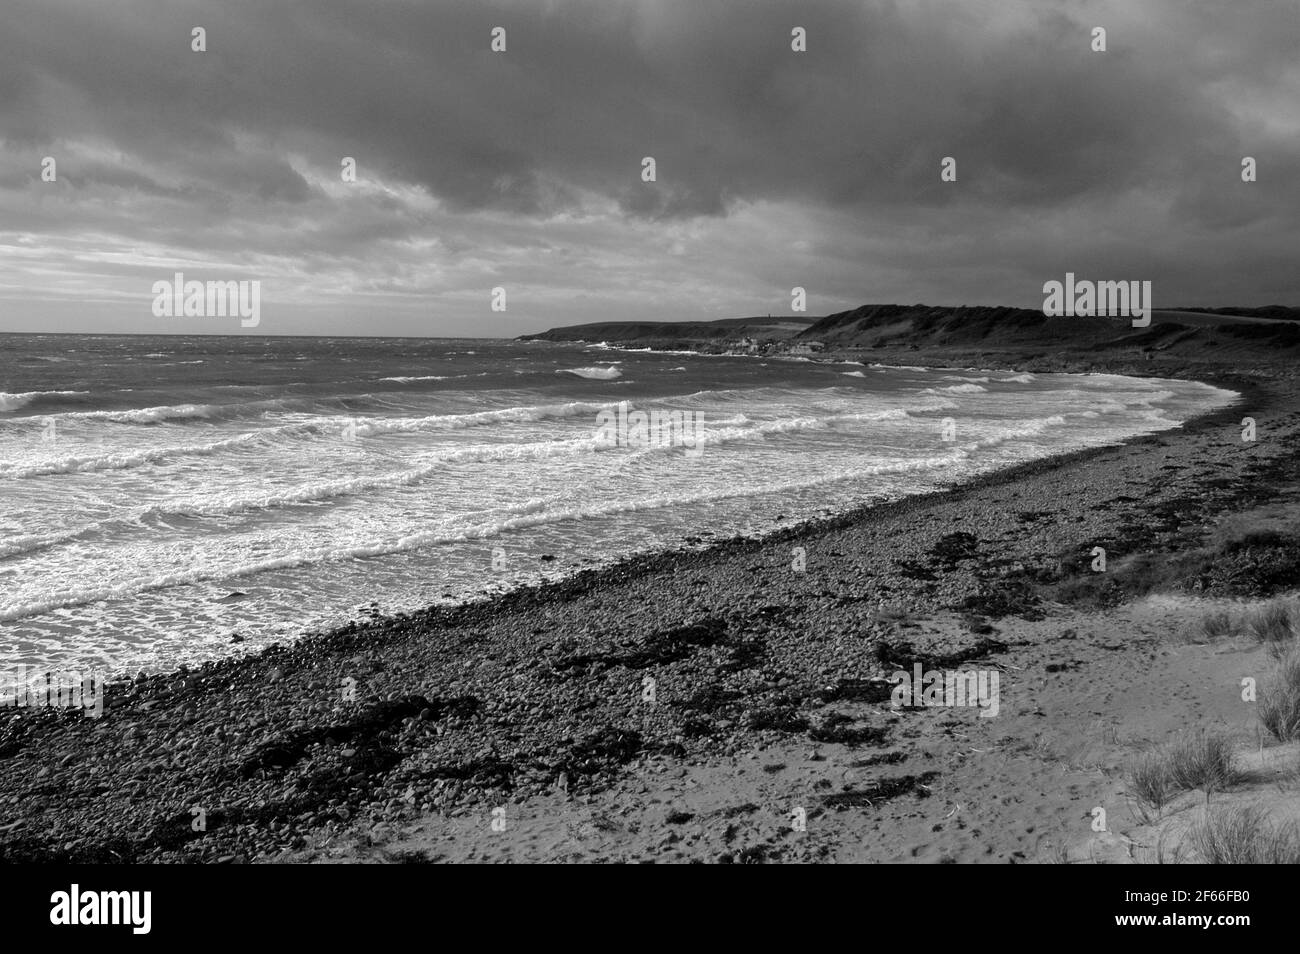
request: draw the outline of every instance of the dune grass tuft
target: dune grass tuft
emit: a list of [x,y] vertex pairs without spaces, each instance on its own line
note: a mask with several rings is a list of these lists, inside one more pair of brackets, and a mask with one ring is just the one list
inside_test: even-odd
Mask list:
[[1300,864],[1300,829],[1293,821],[1274,825],[1257,806],[1239,807],[1233,806],[1208,811],[1205,818],[1191,831],[1191,842],[1206,864]]
[[1212,641],[1237,636],[1237,624],[1234,616],[1229,610],[1214,610],[1205,614],[1201,619],[1199,629],[1202,636],[1206,639]]
[[1216,732],[1203,731],[1179,739],[1141,754],[1130,763],[1126,771],[1126,780],[1129,792],[1136,798],[1143,811],[1159,813],[1168,802],[1183,791],[1202,790],[1208,795],[1230,786],[1241,777],[1233,765],[1232,744],[1228,737]]
[[1173,785],[1165,760],[1159,752],[1147,752],[1135,759],[1130,765],[1127,772],[1127,780],[1129,792],[1138,799],[1139,803],[1144,809],[1158,813],[1177,793]]
[[1254,639],[1267,646],[1274,657],[1280,657],[1289,647],[1297,642],[1300,635],[1300,605],[1294,596],[1279,597],[1242,607],[1228,607],[1209,610],[1201,617],[1188,641],[1193,642],[1215,641],[1246,636]]
[[1294,600],[1287,598],[1276,598],[1248,609],[1244,621],[1244,629],[1254,638],[1274,649],[1284,647],[1295,641],[1297,629],[1296,620],[1297,614]]
[[1292,644],[1288,651],[1279,658],[1277,668],[1260,691],[1257,706],[1257,711],[1261,724],[1279,743],[1300,739],[1300,644]]
[[1221,790],[1235,782],[1239,776],[1233,766],[1232,745],[1227,736],[1216,732],[1203,731],[1178,741],[1167,749],[1167,764],[1173,785],[1182,790],[1200,790],[1210,793]]

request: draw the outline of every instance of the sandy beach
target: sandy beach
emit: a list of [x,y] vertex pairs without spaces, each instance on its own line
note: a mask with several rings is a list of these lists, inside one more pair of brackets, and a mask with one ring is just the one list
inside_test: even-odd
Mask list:
[[[1192,730],[1221,730],[1232,739],[1241,777],[1213,794],[1213,805],[1260,805],[1277,817],[1297,816],[1294,749],[1262,734],[1254,705],[1240,699],[1243,675],[1267,679],[1272,662],[1257,639],[1197,637],[1206,612],[1286,592],[1295,580],[1300,393],[1286,363],[1259,355],[1248,373],[1223,374],[1196,358],[909,351],[871,354],[871,361],[928,366],[1112,372],[1198,379],[1241,393],[1239,404],[1159,435],[1002,471],[965,486],[702,549],[660,553],[468,604],[355,624],[248,656],[109,686],[102,719],[73,712],[0,710],[0,856],[6,860],[221,862],[316,861],[1057,862],[1189,860],[1186,833],[1205,809],[1208,792],[1184,791],[1154,814],[1136,802],[1126,769],[1141,753]],[[996,671],[1001,689],[998,710],[892,706],[890,672],[923,668]],[[1266,545],[1240,541],[1259,525],[1279,531]],[[1242,441],[1242,417],[1257,420],[1257,440]],[[1090,568],[1095,546],[1108,551],[1105,572]]]

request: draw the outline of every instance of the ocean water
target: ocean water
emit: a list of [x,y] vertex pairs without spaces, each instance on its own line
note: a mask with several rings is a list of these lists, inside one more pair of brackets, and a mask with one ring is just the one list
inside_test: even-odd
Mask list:
[[155,670],[229,654],[338,624],[370,611],[398,612],[566,573],[636,552],[767,530],[786,522],[946,486],[997,467],[1177,426],[1195,413],[1230,402],[1232,393],[1194,383],[1113,376],[959,372],[742,357],[714,357],[495,340],[345,339],[0,335],[0,663]]

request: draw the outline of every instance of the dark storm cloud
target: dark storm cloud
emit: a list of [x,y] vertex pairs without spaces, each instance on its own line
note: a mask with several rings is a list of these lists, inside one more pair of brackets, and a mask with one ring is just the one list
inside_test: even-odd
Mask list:
[[[191,2],[23,0],[9,5],[0,39],[1,228],[38,236],[94,233],[221,262],[264,256],[307,280],[346,262],[357,287],[390,286],[396,270],[414,291],[441,293],[546,264],[552,275],[535,279],[561,296],[600,291],[590,273],[604,268],[630,296],[661,294],[676,261],[690,261],[691,302],[709,280],[730,291],[734,312],[800,282],[827,308],[873,299],[1030,303],[1042,281],[1064,270],[1115,269],[1129,277],[1159,276],[1163,293],[1188,302],[1229,293],[1242,303],[1300,295],[1293,270],[1275,268],[1277,247],[1294,247],[1300,184],[1298,22],[1291,4],[1193,2],[1083,3],[706,0],[433,3],[306,0]],[[57,155],[67,194],[48,202],[33,183],[42,155]],[[341,157],[355,156],[366,190],[337,191]],[[1260,182],[1240,182],[1242,156],[1260,160]],[[941,157],[957,158],[958,183],[940,182]],[[1108,29],[1106,54],[1088,48],[1093,25]],[[490,52],[490,30],[507,28],[508,53]],[[808,53],[790,51],[792,27],[807,28]],[[642,157],[656,158],[658,182],[640,181]],[[206,28],[208,52],[190,51],[190,30]],[[1210,265],[1237,278],[1212,283],[1203,276]]]

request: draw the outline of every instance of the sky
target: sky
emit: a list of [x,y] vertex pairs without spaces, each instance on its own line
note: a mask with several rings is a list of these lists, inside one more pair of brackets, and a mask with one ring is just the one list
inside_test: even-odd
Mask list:
[[[1152,281],[1155,306],[1300,304],[1300,6],[1265,0],[1073,0],[519,0],[5,0],[0,25],[0,331],[509,336],[594,320],[684,320],[791,313],[793,287],[805,288],[809,316],[871,303],[1042,305],[1044,282],[1065,277]],[[258,281],[260,318],[155,316],[155,284],[180,273],[189,281]],[[1256,182],[1242,182],[1242,158],[1255,158]],[[944,157],[955,159],[956,181],[942,181]],[[643,181],[643,158],[655,158],[655,182]],[[806,51],[792,49],[794,29],[806,31]],[[1106,51],[1094,51],[1094,28],[1105,29]],[[344,158],[356,160],[356,182],[343,177]],[[505,30],[505,51],[491,49],[496,27]],[[504,310],[493,310],[493,288],[505,289]],[[206,50],[195,51],[193,29],[203,29]]]

